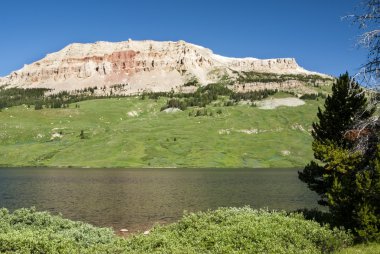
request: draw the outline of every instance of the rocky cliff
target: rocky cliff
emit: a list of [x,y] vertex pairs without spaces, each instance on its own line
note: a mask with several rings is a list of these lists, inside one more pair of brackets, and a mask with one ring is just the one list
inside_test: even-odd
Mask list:
[[144,90],[155,91],[168,91],[172,89],[187,89],[183,86],[190,81],[200,84],[205,84],[218,81],[223,77],[234,79],[242,72],[253,72],[277,74],[306,75],[316,75],[322,78],[329,78],[325,75],[308,71],[300,67],[293,58],[269,59],[264,60],[253,58],[232,58],[216,55],[209,49],[182,41],[175,42],[141,41],[128,40],[123,42],[99,42],[88,44],[81,44],[77,43],[71,44],[59,51],[48,55],[41,60],[25,66],[21,69],[13,72],[0,80],[0,85],[9,85],[9,87],[41,87],[52,88],[56,91],[81,89],[88,87],[109,87],[116,84],[127,84],[124,93],[136,93]]

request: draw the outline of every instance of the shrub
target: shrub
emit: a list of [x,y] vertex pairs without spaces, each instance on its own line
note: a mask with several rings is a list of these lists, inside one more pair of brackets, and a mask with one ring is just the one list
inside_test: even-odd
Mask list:
[[199,84],[199,82],[195,77],[193,78],[187,82],[183,84],[184,87],[193,86],[198,86]]
[[303,94],[300,98],[300,99],[307,100],[316,100],[318,98],[318,94]]
[[242,208],[221,208],[214,211],[202,212],[186,214],[179,222],[164,227],[160,226],[154,228],[148,236],[138,235],[128,239],[130,249],[139,252],[150,253],[154,252],[161,253],[281,253],[328,253],[351,244],[351,236],[345,232],[337,229],[330,230],[327,226],[321,226],[317,222],[305,220],[301,214],[287,214],[283,212],[270,212],[266,210],[254,210],[248,207]]
[[331,230],[326,226],[320,226],[317,222],[305,220],[301,213],[287,214],[283,212],[270,212],[266,210],[254,210],[248,207],[242,208],[222,208],[212,211],[186,214],[179,222],[166,226],[155,226],[148,235],[139,234],[126,239],[115,236],[111,228],[97,228],[85,223],[71,221],[58,216],[53,216],[46,212],[38,212],[34,209],[20,209],[11,213],[6,209],[0,209],[0,253],[8,252],[17,253],[328,253],[351,244],[351,238],[349,234],[341,230],[335,229]]
[[113,244],[118,240],[111,229],[103,228],[97,228],[88,224],[80,222],[74,222],[63,218],[59,216],[53,216],[46,212],[38,212],[34,209],[20,209],[11,213],[6,209],[0,209],[0,253],[8,252],[25,253],[91,253],[95,247],[102,247],[102,245]]

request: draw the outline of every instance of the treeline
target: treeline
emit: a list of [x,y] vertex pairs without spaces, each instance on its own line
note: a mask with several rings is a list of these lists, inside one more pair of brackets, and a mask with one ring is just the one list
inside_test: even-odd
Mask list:
[[[300,96],[299,98],[305,100],[318,100],[319,98],[326,99],[327,97],[325,93],[319,92],[317,93],[306,93]],[[283,91],[286,93],[294,96],[298,96],[298,94],[293,91]]]
[[251,100],[249,101],[261,100],[267,98],[267,97],[275,94],[279,91],[277,89],[273,90],[263,89],[265,90],[257,91],[251,91],[242,93],[242,92],[237,93],[233,93],[230,95],[230,99],[236,102],[238,102],[242,100]]
[[4,87],[0,88],[0,111],[4,108],[21,105],[26,105],[29,107],[33,107],[37,110],[44,108],[64,108],[69,107],[69,104],[76,103],[81,101],[94,99],[113,98],[125,97],[127,95],[116,95],[112,94],[112,89],[119,89],[124,87],[124,84],[120,84],[112,87],[108,95],[95,95],[95,91],[99,89],[105,91],[105,87],[100,88],[96,87],[98,86],[75,90],[71,92],[66,91],[62,91],[58,93],[45,95],[46,93],[51,91],[51,89],[43,88],[13,88],[5,89]]
[[320,93],[307,94],[303,94],[300,98],[300,99],[309,100],[317,100],[319,98],[325,99],[326,97],[327,96],[323,93],[319,92]]
[[10,89],[1,88],[0,91],[0,110],[4,108],[9,107],[25,104],[26,105],[35,105],[37,101],[42,101],[44,98],[45,91],[46,92],[50,91],[50,89],[42,88],[29,88],[25,89],[21,88],[8,88]]
[[173,91],[165,93],[162,92],[158,93],[144,93],[141,98],[159,99],[161,97],[165,97],[169,98],[166,103],[161,109],[161,111],[170,108],[178,108],[185,111],[189,107],[205,107],[214,101],[218,100],[219,96],[224,96],[230,99],[224,103],[224,106],[231,106],[237,103],[242,100],[249,100],[251,101],[264,99],[271,95],[273,95],[279,91],[277,90],[269,90],[267,89],[259,91],[252,91],[244,93],[235,93],[225,85],[217,83],[213,83],[203,87],[199,87],[196,92],[192,93],[181,93],[175,94]]
[[[33,107],[37,110],[45,108],[67,108],[71,104],[86,100],[96,99],[128,97],[127,95],[112,93],[112,89],[117,90],[123,89],[128,84],[118,84],[111,87],[109,93],[105,95],[100,95],[96,94],[96,90],[102,90],[100,94],[104,94],[107,88],[105,86],[98,88],[97,86],[76,90],[70,92],[66,91],[62,91],[58,93],[45,95],[47,92],[51,92],[51,89],[43,88],[8,88],[10,89],[0,88],[0,110],[4,108],[21,105],[26,105],[29,107]],[[194,93],[175,93],[174,90],[167,92],[144,92],[140,95],[143,100],[147,98],[156,100],[162,97],[169,98],[166,103],[161,109],[162,110],[169,108],[178,108],[185,111],[188,107],[205,107],[214,101],[218,100],[219,96],[223,96],[229,99],[224,102],[224,106],[232,106],[243,100],[248,101],[255,101],[264,99],[277,93],[277,89],[274,90],[266,89],[258,91],[240,92],[235,92],[229,89],[227,85],[219,83],[213,83],[199,88]],[[320,97],[325,99],[325,94],[320,93],[316,94],[305,94],[299,98],[303,99],[314,100]],[[290,90],[288,93],[296,96]]]
[[167,101],[166,105],[165,105],[160,109],[165,111],[165,109],[174,107],[179,109],[184,110],[188,107],[205,107],[213,101],[217,100],[219,96],[230,96],[233,92],[225,86],[221,84],[210,84],[203,87],[199,87],[196,92],[192,93],[187,93],[171,94],[169,95],[171,99]]
[[263,83],[280,82],[284,82],[290,80],[295,80],[314,85],[314,86],[318,86],[318,82],[323,82],[332,81],[332,79],[331,78],[327,78],[316,75],[289,74],[262,73],[258,72],[247,72],[241,71],[243,72],[235,72],[238,76],[237,81],[242,84],[246,83],[259,82]]

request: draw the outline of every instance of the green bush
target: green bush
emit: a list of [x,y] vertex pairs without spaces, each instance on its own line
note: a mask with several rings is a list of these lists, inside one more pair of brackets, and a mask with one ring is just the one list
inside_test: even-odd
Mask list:
[[187,214],[178,222],[165,227],[156,227],[148,236],[138,235],[129,239],[129,246],[131,250],[149,253],[153,252],[164,253],[328,253],[351,244],[351,237],[345,232],[337,229],[331,230],[326,226],[321,226],[317,222],[305,220],[301,214],[287,214],[283,212],[270,212],[266,210],[254,210],[248,207],[242,208],[221,208],[215,211],[202,212]]
[[95,249],[100,248],[108,244],[112,245],[118,241],[111,229],[103,228],[97,228],[88,224],[80,222],[74,222],[59,216],[53,216],[46,212],[38,212],[34,209],[20,209],[11,213],[6,209],[0,209],[0,253],[77,253],[92,253]]
[[155,226],[148,235],[139,234],[126,239],[115,236],[112,229],[102,228],[97,228],[85,223],[71,221],[58,216],[53,216],[46,212],[38,212],[33,209],[21,209],[11,213],[5,209],[0,209],[0,253],[27,253],[329,253],[351,244],[351,236],[346,232],[336,229],[331,230],[326,226],[320,226],[317,222],[305,220],[301,214],[287,214],[283,212],[271,212],[264,210],[254,210],[248,207],[242,208],[221,208],[215,211],[202,212],[186,214],[179,222],[166,226]]

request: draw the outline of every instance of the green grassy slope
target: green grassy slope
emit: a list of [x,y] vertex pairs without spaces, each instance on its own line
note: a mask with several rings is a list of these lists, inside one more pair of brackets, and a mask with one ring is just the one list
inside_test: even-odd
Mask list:
[[[322,105],[322,101],[308,101],[305,105],[297,107],[281,107],[274,110],[264,110],[246,105],[240,105],[229,107],[207,106],[208,111],[213,112],[213,116],[203,116],[199,117],[189,116],[190,108],[183,112],[171,113],[160,112],[161,106],[165,104],[166,99],[155,100],[143,100],[136,98],[122,98],[118,99],[103,99],[79,102],[80,108],[70,104],[70,108],[34,110],[25,106],[13,107],[0,112],[0,166],[53,166],[94,167],[250,167],[254,168],[265,167],[301,167],[312,158],[311,143],[312,139],[307,130],[311,128],[311,123],[316,120],[317,105]],[[53,134],[62,132],[62,137],[51,140]],[[86,139],[79,138],[83,129]],[[139,116],[131,116],[132,112],[136,112]],[[221,114],[217,113],[218,109],[222,110]]]

